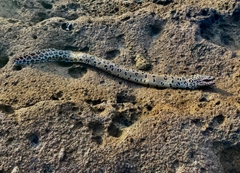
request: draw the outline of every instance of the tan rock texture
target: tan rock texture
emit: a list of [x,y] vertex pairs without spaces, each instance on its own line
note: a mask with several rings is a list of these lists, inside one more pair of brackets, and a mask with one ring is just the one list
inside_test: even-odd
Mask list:
[[[234,0],[213,0],[209,1],[195,0],[109,0],[0,0],[0,146],[0,173],[17,172],[33,172],[49,173],[53,172],[124,173],[135,173],[139,172],[154,173],[183,173],[187,172],[202,173],[206,172],[231,173],[240,172],[240,35],[240,3]],[[135,58],[140,55],[151,63],[150,73],[174,75],[203,74],[216,76],[216,85],[212,88],[207,88],[200,90],[162,89],[149,88],[119,79],[96,69],[83,64],[59,63],[48,63],[17,67],[13,67],[12,59],[24,54],[46,48],[54,48],[66,50],[81,51],[103,58],[109,59],[118,64],[131,68],[136,68]],[[71,24],[68,31],[67,25],[69,21]]]

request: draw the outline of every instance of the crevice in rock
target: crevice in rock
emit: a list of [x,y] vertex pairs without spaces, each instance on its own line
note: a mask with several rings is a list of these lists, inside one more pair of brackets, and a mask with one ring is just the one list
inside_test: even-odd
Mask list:
[[83,75],[87,73],[87,67],[84,65],[80,65],[78,66],[72,67],[68,69],[68,74],[73,78],[79,78],[83,77]]
[[[223,15],[218,14],[216,11],[212,11],[208,10],[208,12],[210,16],[201,21],[199,25],[200,30],[200,34],[204,39],[217,45],[225,47],[229,49],[234,50],[240,49],[240,37],[238,33],[240,32],[240,25],[239,18],[236,14],[240,13],[238,9],[236,9],[231,16]],[[232,22],[235,21],[237,22]]]

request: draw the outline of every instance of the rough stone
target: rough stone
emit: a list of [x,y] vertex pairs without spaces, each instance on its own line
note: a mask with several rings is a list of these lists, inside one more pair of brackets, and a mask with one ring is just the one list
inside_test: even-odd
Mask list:
[[[55,1],[33,0],[29,1],[15,0],[1,0],[0,5],[0,146],[0,172],[10,172],[16,167],[23,172],[170,172],[220,172],[240,172],[239,152],[240,140],[239,126],[240,114],[240,50],[239,34],[240,22],[240,3],[234,0],[213,0],[209,1],[187,0],[158,0],[126,1],[122,0],[110,1],[101,0],[93,1],[85,0]],[[85,52],[103,58],[109,59],[116,63],[130,68],[135,66],[133,61],[137,54],[146,56],[153,65],[149,72],[172,75],[204,74],[216,77],[216,87],[193,91],[185,90],[161,89],[149,88],[119,79],[87,65],[51,63],[32,65],[12,68],[12,59],[26,53],[44,48],[53,48]],[[72,25],[66,30],[69,21]]]

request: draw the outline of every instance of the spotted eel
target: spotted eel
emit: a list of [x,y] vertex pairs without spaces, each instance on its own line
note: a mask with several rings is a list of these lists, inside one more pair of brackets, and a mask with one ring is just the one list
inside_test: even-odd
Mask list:
[[13,59],[13,63],[15,66],[19,65],[39,63],[58,61],[63,62],[78,62],[82,63],[98,68],[120,78],[137,83],[149,86],[160,88],[172,88],[191,89],[195,89],[203,87],[208,86],[214,85],[214,77],[202,75],[182,76],[158,75],[132,69],[129,69],[113,63],[110,61],[96,57],[95,56],[80,52],[75,52],[67,50],[48,49],[44,49],[37,52],[28,54],[23,56]]

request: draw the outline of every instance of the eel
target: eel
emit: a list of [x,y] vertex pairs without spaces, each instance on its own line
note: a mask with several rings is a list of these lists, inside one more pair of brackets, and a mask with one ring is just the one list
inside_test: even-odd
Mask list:
[[101,70],[123,79],[134,82],[140,84],[158,88],[170,88],[191,89],[198,89],[198,88],[211,86],[215,84],[213,76],[199,75],[180,76],[151,74],[149,73],[133,69],[129,69],[111,62],[111,61],[104,59],[88,54],[80,52],[76,52],[68,50],[59,50],[51,48],[49,49],[45,49],[32,53],[13,59],[13,64],[14,66],[40,63],[61,61],[59,62],[78,62],[86,64],[97,68]]

